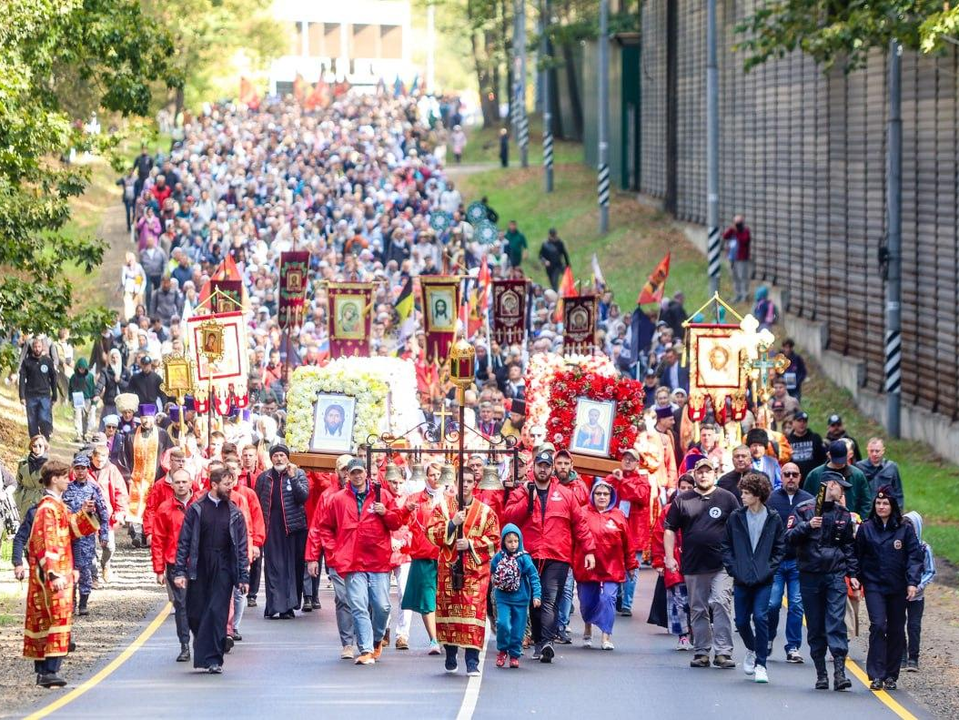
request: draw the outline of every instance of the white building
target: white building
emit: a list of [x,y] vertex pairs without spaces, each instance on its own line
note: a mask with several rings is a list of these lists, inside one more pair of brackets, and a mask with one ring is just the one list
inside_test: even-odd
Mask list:
[[312,86],[322,75],[328,81],[345,79],[355,86],[374,86],[382,77],[390,89],[397,75],[408,85],[414,72],[410,61],[411,41],[411,15],[410,0],[275,0],[274,16],[289,29],[289,47],[286,54],[273,61],[270,72],[270,89],[272,93],[286,94],[292,92],[294,81],[298,73]]

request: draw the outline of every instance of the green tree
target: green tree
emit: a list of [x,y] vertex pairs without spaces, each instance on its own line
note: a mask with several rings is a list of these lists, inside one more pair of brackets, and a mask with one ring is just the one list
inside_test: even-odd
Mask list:
[[[151,103],[151,86],[157,82],[175,88],[183,81],[170,62],[174,49],[165,29],[143,15],[136,0],[9,0],[4,5],[4,21],[0,26],[0,337],[9,338],[15,333],[52,333],[65,325],[81,338],[96,335],[110,318],[106,308],[92,307],[75,312],[72,287],[63,270],[76,264],[91,273],[101,262],[104,246],[101,240],[63,232],[70,217],[70,199],[82,194],[89,181],[88,171],[62,161],[72,149],[112,154],[120,137],[85,135],[79,121],[65,110],[73,90],[66,82],[80,82],[87,104],[124,116],[146,115]],[[16,348],[5,342],[0,349],[0,363],[9,366],[16,361]]]
[[748,70],[775,57],[781,57],[798,49],[814,58],[827,71],[839,62],[846,72],[862,67],[872,49],[885,50],[894,39],[905,48],[927,52],[939,51],[949,43],[956,44],[958,2],[938,0],[779,0],[765,4],[735,29],[746,37],[736,47],[749,53],[744,68]]

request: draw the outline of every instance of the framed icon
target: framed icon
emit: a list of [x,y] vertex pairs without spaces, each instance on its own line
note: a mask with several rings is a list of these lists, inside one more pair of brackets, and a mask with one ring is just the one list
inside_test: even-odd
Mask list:
[[597,400],[579,396],[576,403],[576,417],[570,447],[570,452],[601,457],[609,457],[614,418],[616,414],[616,400]]

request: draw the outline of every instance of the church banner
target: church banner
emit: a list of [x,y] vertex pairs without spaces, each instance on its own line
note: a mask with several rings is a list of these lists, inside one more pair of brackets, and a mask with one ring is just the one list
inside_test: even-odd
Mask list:
[[327,283],[327,320],[330,354],[331,359],[342,357],[368,357],[371,325],[371,316],[375,287],[374,283]]
[[242,309],[243,295],[243,284],[241,280],[211,279],[210,310],[215,314],[229,313]]
[[302,314],[308,282],[309,251],[289,251],[281,253],[280,262],[280,277],[278,315],[280,326],[284,328],[299,325],[302,320]]
[[212,405],[220,415],[225,415],[233,408],[245,408],[248,403],[247,382],[249,370],[248,364],[246,327],[243,311],[193,316],[186,321],[192,362],[195,405],[198,413],[206,413]]
[[503,346],[523,342],[526,320],[526,280],[493,280],[493,324],[492,331],[493,339]]
[[425,357],[428,363],[436,362],[442,365],[447,359],[449,348],[453,342],[456,334],[460,296],[460,277],[435,275],[420,276],[424,330],[426,337]]
[[584,355],[592,353],[595,343],[596,313],[596,295],[579,295],[581,296],[565,297],[563,305],[563,355],[576,354]]

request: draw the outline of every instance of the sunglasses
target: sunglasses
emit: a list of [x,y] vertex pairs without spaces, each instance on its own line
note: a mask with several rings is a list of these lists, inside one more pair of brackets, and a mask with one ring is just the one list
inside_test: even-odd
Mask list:
[[799,477],[801,473],[797,472],[786,472],[782,473],[784,477]]

